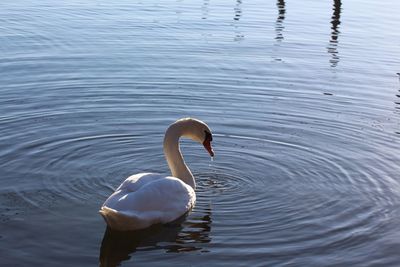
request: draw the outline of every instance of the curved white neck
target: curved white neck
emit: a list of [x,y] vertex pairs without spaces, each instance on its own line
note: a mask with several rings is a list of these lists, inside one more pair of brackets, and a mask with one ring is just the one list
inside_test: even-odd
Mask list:
[[195,181],[193,176],[191,172],[185,163],[181,153],[179,143],[179,139],[184,133],[184,129],[183,129],[177,125],[171,125],[167,130],[164,139],[164,145],[163,143],[164,152],[167,162],[173,176],[178,178],[195,189]]

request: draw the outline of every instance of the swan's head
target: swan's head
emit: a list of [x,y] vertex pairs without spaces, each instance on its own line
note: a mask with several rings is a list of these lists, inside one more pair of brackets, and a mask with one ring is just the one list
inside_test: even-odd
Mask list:
[[185,118],[177,121],[173,124],[179,125],[182,131],[182,136],[185,137],[189,138],[202,144],[206,150],[207,150],[211,157],[215,156],[214,155],[214,152],[211,143],[213,139],[211,129],[209,128],[207,124],[197,119],[191,118]]

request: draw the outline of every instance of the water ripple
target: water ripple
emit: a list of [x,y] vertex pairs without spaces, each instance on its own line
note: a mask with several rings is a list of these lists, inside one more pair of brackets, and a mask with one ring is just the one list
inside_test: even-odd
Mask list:
[[[24,1],[2,1],[0,11],[0,107],[0,222],[4,230],[0,237],[7,244],[5,265],[15,265],[14,259],[27,259],[27,265],[56,265],[76,257],[75,265],[89,265],[86,260],[96,254],[98,233],[103,231],[104,225],[97,213],[99,206],[127,176],[140,172],[169,173],[162,151],[163,134],[167,126],[177,118],[191,116],[205,120],[214,131],[216,158],[211,162],[199,144],[181,141],[185,159],[195,175],[197,183],[197,202],[192,212],[180,221],[161,229],[159,237],[138,240],[134,234],[114,236],[106,230],[102,246],[115,258],[115,265],[132,256],[140,266],[150,263],[178,266],[183,258],[192,264],[258,266],[270,265],[319,266],[398,265],[400,184],[399,178],[399,83],[394,74],[398,72],[398,44],[397,3],[383,5],[375,1],[344,3],[339,0],[329,2],[317,1],[234,2],[229,3],[202,1],[94,3],[90,1],[44,2],[33,5]],[[28,249],[20,255],[21,238]],[[89,241],[77,245],[75,241],[83,236]],[[181,259],[169,254],[187,252]],[[117,243],[123,244],[120,251],[111,248]]]

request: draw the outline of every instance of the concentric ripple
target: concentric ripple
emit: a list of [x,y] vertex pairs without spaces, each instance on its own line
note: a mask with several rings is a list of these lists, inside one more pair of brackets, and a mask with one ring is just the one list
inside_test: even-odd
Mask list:
[[[213,228],[219,228],[219,242],[216,247],[224,248],[223,243],[229,243],[231,247],[240,249],[245,243],[246,251],[260,257],[284,257],[284,255],[300,255],[315,252],[322,256],[331,253],[347,253],[346,249],[367,249],[372,240],[380,239],[388,219],[396,213],[394,209],[399,202],[398,182],[393,181],[394,170],[387,166],[385,157],[378,153],[371,154],[371,159],[375,164],[361,167],[357,159],[350,159],[338,150],[333,151],[317,147],[312,144],[290,143],[275,140],[233,135],[218,135],[215,139],[221,148],[217,153],[218,159],[213,164],[213,172],[199,174],[198,191],[200,202],[210,202],[213,209]],[[234,257],[241,253],[233,248],[229,255]],[[247,233],[241,236],[235,233]]]

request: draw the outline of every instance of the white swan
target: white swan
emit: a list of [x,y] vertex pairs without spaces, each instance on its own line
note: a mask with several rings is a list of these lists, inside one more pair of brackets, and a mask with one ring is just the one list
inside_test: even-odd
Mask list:
[[167,223],[173,221],[183,215],[193,207],[196,199],[195,190],[195,180],[191,172],[184,161],[179,146],[179,137],[186,137],[198,142],[202,143],[211,156],[215,156],[211,146],[212,136],[210,128],[203,122],[199,120],[191,118],[185,118],[177,121],[169,126],[165,134],[163,146],[165,156],[173,176],[165,176],[153,173],[141,173],[133,175],[127,178],[104,203],[99,212],[103,217],[110,228],[121,231],[142,229],[158,223]]

